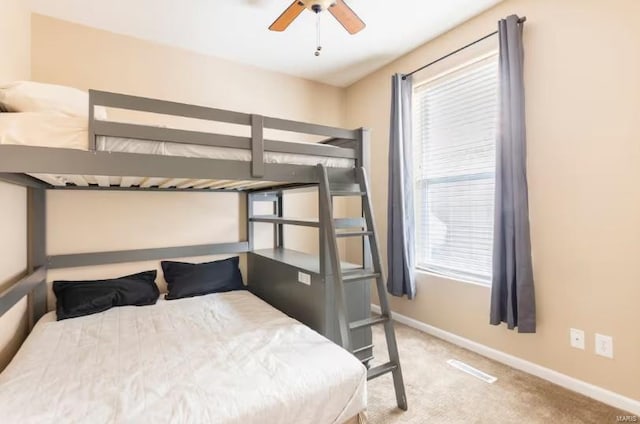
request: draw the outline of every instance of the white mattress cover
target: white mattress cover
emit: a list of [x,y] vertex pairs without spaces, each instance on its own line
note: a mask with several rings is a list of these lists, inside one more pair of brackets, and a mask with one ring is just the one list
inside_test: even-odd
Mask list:
[[[0,113],[0,144],[15,144],[20,145],[88,150],[88,134],[86,118],[53,113],[24,112],[26,113]],[[149,141],[145,140],[99,136],[97,140],[98,149],[105,151],[217,159],[242,161],[247,162],[251,161],[251,150],[195,145],[187,145],[178,143]],[[328,167],[341,167],[346,168],[354,166],[354,161],[350,159],[274,152],[264,152],[264,163],[285,164],[310,165],[322,164]]]
[[338,423],[348,420],[366,408],[366,369],[355,357],[303,325],[273,308],[248,292],[232,292],[170,301],[160,300],[153,306],[115,308],[102,313],[57,322],[53,311],[39,321],[14,359],[0,376],[0,416],[3,423],[271,423],[314,423]]

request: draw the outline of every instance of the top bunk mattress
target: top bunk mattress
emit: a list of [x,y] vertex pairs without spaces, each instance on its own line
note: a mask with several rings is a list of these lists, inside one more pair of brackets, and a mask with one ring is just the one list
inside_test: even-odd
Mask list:
[[40,320],[14,359],[0,376],[0,414],[3,423],[111,423],[115,422],[152,423],[168,422],[175,423],[341,423],[355,416],[366,408],[366,369],[355,357],[310,329],[273,308],[247,291],[238,291],[170,301],[160,300],[153,306],[116,308],[94,315],[55,322],[55,313],[51,312]]
[[[87,118],[77,117],[54,113],[22,112],[24,113],[0,113],[0,144],[7,144],[85,150],[89,150],[88,139]],[[97,141],[97,149],[103,151],[215,159],[251,162],[251,150],[222,147],[218,147],[124,138],[98,136]],[[275,152],[264,152],[264,162],[273,164],[316,165],[321,164],[326,167],[341,168],[352,168],[355,160],[351,159]]]

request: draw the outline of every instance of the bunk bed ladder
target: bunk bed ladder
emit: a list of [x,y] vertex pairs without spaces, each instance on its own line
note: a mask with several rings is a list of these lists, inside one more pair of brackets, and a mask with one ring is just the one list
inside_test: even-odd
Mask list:
[[[326,169],[323,165],[318,165],[320,176],[319,188],[321,197],[320,211],[322,220],[326,223],[324,227],[327,247],[331,265],[337,306],[337,316],[342,345],[345,349],[352,351],[350,332],[357,329],[382,324],[384,329],[389,358],[389,362],[367,369],[367,381],[389,373],[392,374],[397,403],[400,409],[407,410],[407,404],[395,332],[389,303],[375,228],[372,205],[369,195],[369,188],[366,173],[363,167],[356,168],[357,190],[332,190]],[[375,279],[378,296],[382,315],[348,323],[344,284],[356,281],[362,281]],[[361,197],[364,220],[366,227],[356,231],[337,232],[332,210],[333,198],[339,196]],[[338,237],[364,237],[370,248],[372,263],[371,269],[363,268],[352,270],[343,271],[341,265],[337,242]]]

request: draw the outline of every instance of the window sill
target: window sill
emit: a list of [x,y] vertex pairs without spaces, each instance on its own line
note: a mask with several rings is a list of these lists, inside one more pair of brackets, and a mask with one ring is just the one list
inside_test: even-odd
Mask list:
[[421,268],[416,268],[415,272],[417,276],[421,276],[433,277],[445,280],[452,282],[472,285],[482,287],[489,289],[491,288],[491,283],[483,283],[475,281],[449,276],[432,271]]

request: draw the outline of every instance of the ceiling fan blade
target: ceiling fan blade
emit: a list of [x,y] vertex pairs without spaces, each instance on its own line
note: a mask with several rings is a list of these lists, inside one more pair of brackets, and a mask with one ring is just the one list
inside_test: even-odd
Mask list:
[[303,4],[296,0],[283,12],[269,28],[272,31],[283,31],[298,17],[305,8]]
[[329,8],[330,13],[335,17],[350,34],[355,34],[359,32],[367,26],[354,11],[342,0],[337,0],[335,4]]

